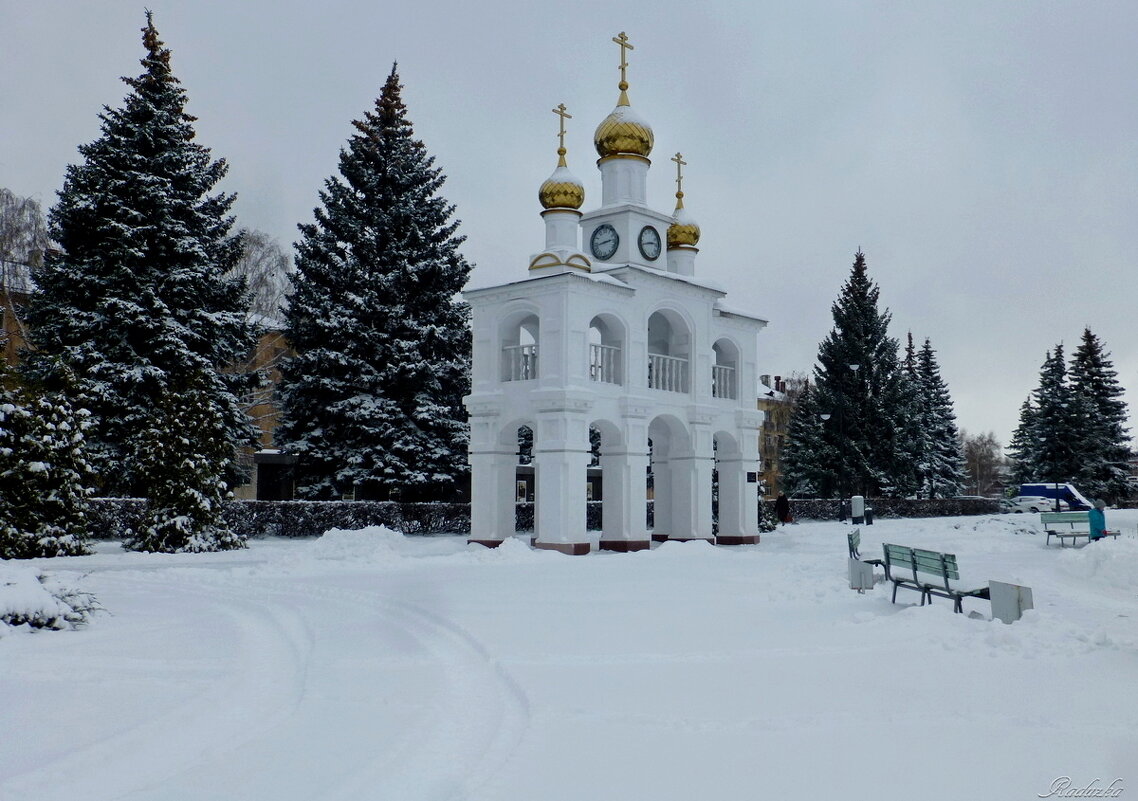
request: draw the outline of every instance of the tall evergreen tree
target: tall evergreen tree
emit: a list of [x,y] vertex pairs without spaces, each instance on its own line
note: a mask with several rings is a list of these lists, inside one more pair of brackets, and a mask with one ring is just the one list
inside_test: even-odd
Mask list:
[[1014,484],[1028,483],[1034,480],[1036,474],[1035,465],[1038,459],[1038,446],[1039,438],[1036,432],[1036,410],[1030,395],[1021,406],[1018,425],[1013,433],[1007,449],[1008,457],[1011,463],[1011,479]]
[[1079,440],[1083,422],[1082,407],[1068,385],[1062,344],[1058,344],[1053,352],[1049,352],[1041,370],[1040,383],[1034,394],[1034,480],[1048,482],[1069,482],[1077,478],[1081,467],[1080,444]]
[[[254,335],[245,322],[246,295],[242,281],[223,278],[239,257],[240,242],[228,236],[233,220],[227,215],[235,197],[211,191],[227,170],[224,160],[212,160],[208,149],[194,142],[193,117],[184,112],[186,94],[171,69],[170,57],[147,11],[141,76],[123,79],[131,89],[121,109],[104,108],[100,138],[79,148],[84,161],[68,167],[60,199],[49,215],[50,235],[63,249],[34,274],[39,289],[28,310],[36,346],[27,363],[28,373],[50,385],[60,385],[58,365],[63,364],[78,377],[71,402],[93,412],[89,441],[105,494],[138,495],[144,482],[139,466],[146,445],[140,433],[154,427],[153,415],[171,386],[191,375],[205,376],[207,399],[225,422],[226,435],[231,443],[253,443],[253,430],[235,395],[235,378],[216,372],[248,354]],[[228,481],[238,480],[235,460],[226,467]]]
[[1129,495],[1128,477],[1129,439],[1126,425],[1127,407],[1122,397],[1124,393],[1110,359],[1102,344],[1089,328],[1085,328],[1081,342],[1071,360],[1069,374],[1071,391],[1085,413],[1084,426],[1078,441],[1081,463],[1077,478],[1078,488],[1091,497],[1113,500]]
[[281,393],[283,421],[277,432],[280,442],[298,456],[298,492],[307,498],[334,498],[349,492],[360,498],[440,498],[462,491],[467,481],[466,448],[468,431],[461,401],[469,386],[470,339],[467,307],[454,298],[466,282],[471,267],[460,253],[454,210],[438,193],[445,179],[421,141],[416,140],[401,95],[402,86],[394,66],[373,109],[353,123],[356,131],[340,154],[339,174],[326,180],[313,223],[300,226],[293,294],[287,315],[287,335],[298,355],[284,366]]
[[950,393],[941,375],[930,340],[926,339],[917,359],[920,394],[920,416],[928,445],[923,455],[922,473],[924,480],[924,494],[929,498],[957,496],[964,482],[963,456]]
[[929,456],[935,448],[932,432],[932,428],[929,424],[925,390],[920,369],[920,362],[911,331],[907,335],[905,355],[901,363],[903,394],[901,405],[903,412],[900,417],[901,432],[898,441],[898,467],[909,465],[907,470],[899,469],[895,484],[896,494],[907,496],[920,495],[927,497],[931,465]]
[[902,492],[912,475],[912,445],[907,440],[906,416],[911,409],[911,394],[900,366],[897,341],[888,335],[889,311],[878,311],[879,289],[868,277],[864,253],[858,251],[849,277],[832,307],[834,328],[820,344],[815,379],[817,409],[831,415],[822,430],[822,446],[816,453],[826,458],[838,476],[836,490],[843,494],[871,495]]
[[84,430],[87,426],[86,411],[74,411],[66,397],[38,393],[18,385],[8,369],[0,363],[0,558],[33,558],[83,554],[87,552],[87,497],[93,476],[85,457]]

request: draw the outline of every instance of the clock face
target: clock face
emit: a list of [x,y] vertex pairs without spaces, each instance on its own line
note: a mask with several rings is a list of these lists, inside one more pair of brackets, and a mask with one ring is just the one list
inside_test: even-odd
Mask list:
[[651,226],[646,226],[639,232],[638,242],[638,246],[641,253],[647,260],[653,261],[659,257],[661,250],[661,237],[657,230]]
[[592,252],[595,257],[601,260],[607,260],[615,254],[619,244],[619,235],[612,225],[606,223],[599,226],[593,231],[590,242]]

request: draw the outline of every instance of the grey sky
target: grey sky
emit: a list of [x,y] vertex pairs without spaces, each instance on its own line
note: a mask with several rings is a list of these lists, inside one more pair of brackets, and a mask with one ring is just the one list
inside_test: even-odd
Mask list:
[[[686,206],[703,230],[696,273],[730,289],[729,301],[771,320],[761,338],[762,372],[783,375],[812,368],[818,342],[831,328],[830,308],[860,246],[892,316],[894,337],[932,338],[962,426],[973,432],[993,430],[1005,445],[1047,350],[1062,340],[1070,354],[1088,323],[1110,349],[1131,408],[1138,406],[1138,46],[1138,3],[1123,1],[784,2],[470,3],[151,1],[149,5],[189,97],[200,141],[231,164],[225,188],[238,193],[238,224],[265,230],[289,245],[312,209],[356,118],[371,106],[396,59],[414,127],[448,177],[443,194],[457,205],[476,286],[522,277],[544,234],[535,192],[556,164],[556,103],[567,103],[569,167],[586,184],[586,209],[600,201],[592,132],[616,103],[619,55],[611,36],[626,30],[636,49],[628,57],[631,104],[657,135],[648,187],[653,205],[668,212],[674,204],[672,154],[684,152]],[[79,145],[97,137],[100,107],[120,105],[127,89],[118,76],[138,74],[144,4],[117,1],[34,3],[0,0],[0,184],[50,206]]]

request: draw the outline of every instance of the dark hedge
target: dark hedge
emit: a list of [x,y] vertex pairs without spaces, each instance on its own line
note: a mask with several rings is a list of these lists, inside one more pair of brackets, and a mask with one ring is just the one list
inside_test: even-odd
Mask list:
[[[993,514],[1000,512],[998,499],[931,499],[870,498],[867,502],[875,518],[911,518]],[[793,519],[838,520],[839,499],[801,499],[790,499],[790,509]],[[773,502],[768,502],[771,510],[773,517]]]
[[[239,534],[252,538],[267,536],[296,537],[315,537],[332,528],[351,530],[374,525],[383,525],[407,535],[425,535],[443,533],[467,534],[470,530],[469,503],[412,503],[369,501],[240,501],[227,502],[224,514],[226,521]],[[999,511],[997,500],[953,499],[934,500],[872,499],[868,503],[876,517],[926,517],[993,514]],[[145,501],[140,499],[104,499],[90,500],[90,538],[97,540],[123,539],[127,529],[137,526],[145,507]],[[837,519],[838,501],[833,499],[791,499],[791,514],[796,519]],[[516,505],[516,531],[532,531],[534,524],[534,503],[521,503]],[[601,527],[602,501],[591,501],[587,509],[587,528],[598,531]],[[653,503],[648,501],[648,523],[651,528]],[[765,502],[773,520],[773,502]]]
[[[239,500],[226,503],[224,518],[234,531],[241,535],[252,538],[265,536],[304,537],[319,536],[331,528],[354,529],[376,525],[383,525],[407,535],[421,535],[441,533],[469,533],[469,504],[453,503],[411,503],[368,501],[251,501]],[[126,529],[136,525],[145,507],[145,501],[140,499],[93,499],[90,504],[91,527],[90,532],[91,539],[123,539]]]

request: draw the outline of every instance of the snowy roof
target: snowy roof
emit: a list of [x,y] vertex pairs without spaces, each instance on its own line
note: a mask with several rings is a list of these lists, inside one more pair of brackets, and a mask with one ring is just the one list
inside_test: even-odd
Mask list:
[[715,302],[714,309],[723,315],[733,316],[760,322],[765,326],[769,322],[765,319],[757,316],[751,313],[726,304],[720,299]]

